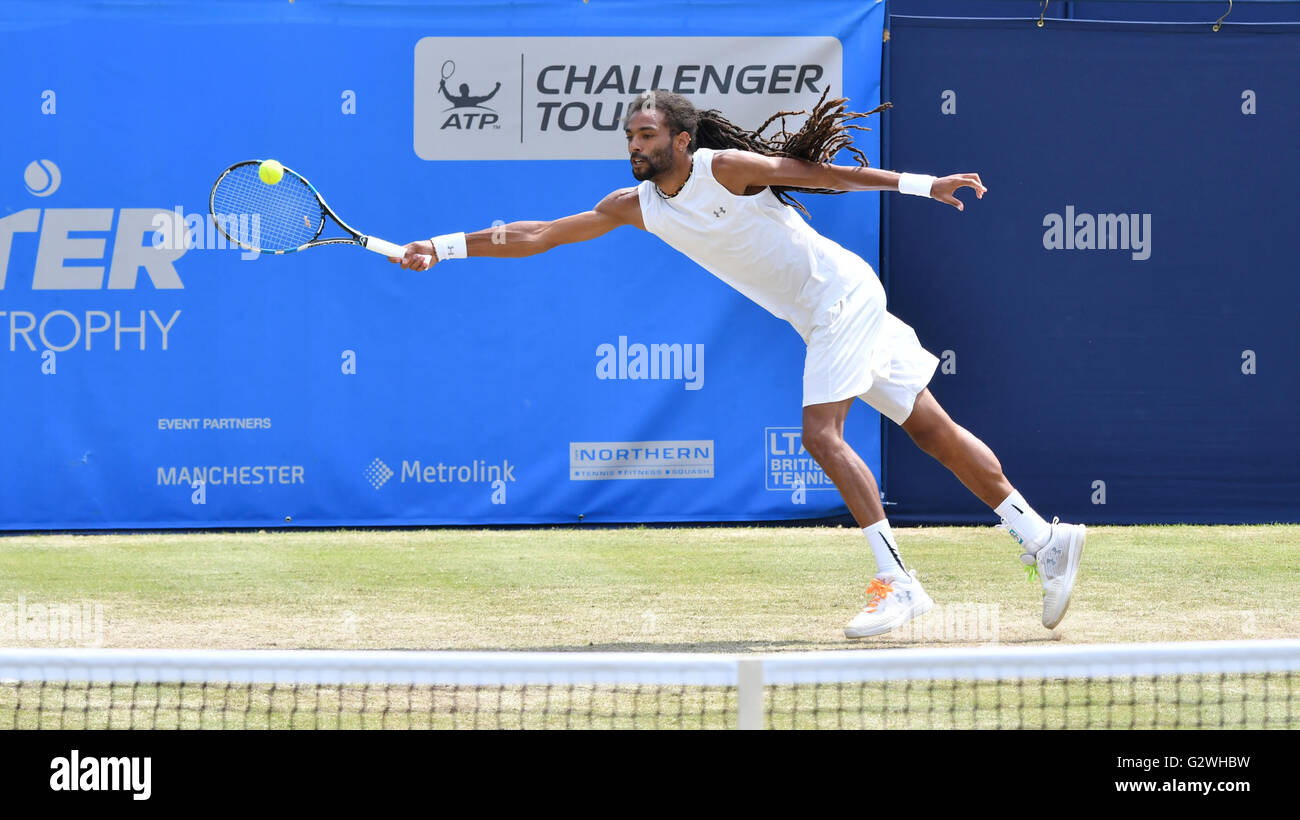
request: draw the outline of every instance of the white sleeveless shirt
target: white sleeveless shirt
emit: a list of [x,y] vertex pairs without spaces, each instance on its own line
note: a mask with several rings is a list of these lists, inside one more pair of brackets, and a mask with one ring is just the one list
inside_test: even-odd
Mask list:
[[645,228],[777,317],[789,322],[807,343],[815,326],[828,324],[838,312],[842,299],[865,283],[884,310],[884,291],[871,267],[860,257],[813,230],[794,209],[781,203],[769,187],[753,196],[736,196],[713,178],[712,159],[719,151],[701,148],[694,152],[692,173],[678,194],[666,199],[650,179],[639,183],[638,194]]

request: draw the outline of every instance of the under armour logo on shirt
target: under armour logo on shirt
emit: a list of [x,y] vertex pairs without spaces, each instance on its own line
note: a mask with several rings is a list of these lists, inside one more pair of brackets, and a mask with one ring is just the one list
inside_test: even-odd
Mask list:
[[715,218],[719,218],[726,213],[725,207],[720,207],[712,212]]

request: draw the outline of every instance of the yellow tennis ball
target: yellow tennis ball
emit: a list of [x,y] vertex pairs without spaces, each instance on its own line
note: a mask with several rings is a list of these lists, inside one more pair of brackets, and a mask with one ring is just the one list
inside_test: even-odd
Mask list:
[[261,180],[268,185],[273,185],[278,183],[282,179],[284,172],[284,168],[278,161],[271,159],[262,162],[259,166],[258,172]]

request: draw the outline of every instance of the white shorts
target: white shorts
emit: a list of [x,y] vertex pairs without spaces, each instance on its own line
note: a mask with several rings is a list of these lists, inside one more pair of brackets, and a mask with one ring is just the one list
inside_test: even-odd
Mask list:
[[826,325],[815,327],[809,339],[804,375],[803,406],[833,402],[856,396],[900,426],[910,416],[916,398],[927,386],[938,364],[938,359],[922,347],[913,329],[884,309],[882,303],[872,298],[868,288],[859,288],[845,299],[839,312]]

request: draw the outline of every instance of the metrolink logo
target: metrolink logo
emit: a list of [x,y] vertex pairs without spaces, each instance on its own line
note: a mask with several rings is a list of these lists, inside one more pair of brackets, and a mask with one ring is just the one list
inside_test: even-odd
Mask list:
[[1133,260],[1144,261],[1151,257],[1152,213],[1097,213],[1076,213],[1075,206],[1067,204],[1064,215],[1052,212],[1044,216],[1042,225],[1046,228],[1043,237],[1043,247],[1048,250],[1130,250]]
[[504,459],[497,463],[490,463],[482,459],[474,459],[468,464],[451,464],[420,460],[402,460],[399,470],[395,472],[381,458],[376,458],[364,469],[364,477],[377,491],[396,475],[399,483],[436,484],[467,484],[484,483],[496,485],[500,482],[516,482],[515,470],[518,465]]
[[368,482],[377,490],[389,481],[394,474],[391,468],[379,458],[375,458],[365,470],[365,476]]
[[597,360],[595,371],[598,380],[671,380],[684,381],[684,389],[694,391],[704,387],[704,345],[685,343],[628,343],[627,336],[618,336],[617,344],[603,343],[597,346],[595,353]]

